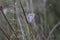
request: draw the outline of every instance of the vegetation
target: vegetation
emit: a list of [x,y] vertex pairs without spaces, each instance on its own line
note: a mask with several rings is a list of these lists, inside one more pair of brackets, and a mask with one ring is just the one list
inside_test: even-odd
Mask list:
[[0,0],[0,40],[60,40],[60,0]]

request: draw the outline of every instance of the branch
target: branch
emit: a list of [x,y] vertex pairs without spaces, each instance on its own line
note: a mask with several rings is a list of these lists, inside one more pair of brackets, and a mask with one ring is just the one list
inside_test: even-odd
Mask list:
[[7,33],[5,32],[4,31],[0,26],[0,31],[4,34],[7,39],[9,40],[9,37]]
[[27,23],[28,23],[26,16],[26,14],[24,10],[23,6],[21,2],[21,0],[19,0],[20,4],[21,7],[25,18]]
[[60,20],[52,29],[49,33],[49,34],[47,38],[47,40],[49,40],[49,38],[53,32],[58,26],[60,24]]
[[8,20],[3,11],[2,5],[1,7],[0,5],[0,10],[2,13],[2,14],[4,17],[6,21],[7,22],[14,33],[16,37],[16,34],[14,30]]

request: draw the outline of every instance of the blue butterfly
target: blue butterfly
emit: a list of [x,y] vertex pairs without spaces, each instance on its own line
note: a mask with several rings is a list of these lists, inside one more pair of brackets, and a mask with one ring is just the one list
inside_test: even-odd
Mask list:
[[29,13],[27,16],[27,20],[30,24],[32,22],[35,16],[35,13]]

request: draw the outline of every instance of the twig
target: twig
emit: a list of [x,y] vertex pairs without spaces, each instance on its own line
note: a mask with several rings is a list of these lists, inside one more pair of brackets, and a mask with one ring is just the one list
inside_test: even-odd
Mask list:
[[16,35],[15,30],[14,30],[8,20],[3,11],[2,5],[1,7],[0,5],[0,10],[2,13],[2,14],[4,17],[6,21],[7,22],[14,33],[16,37]]
[[23,40],[26,40],[23,28],[22,29],[22,25],[18,14],[17,13],[17,9],[15,4],[15,0],[14,2],[14,12],[17,19],[17,21],[19,25],[19,26],[21,29],[21,31],[23,35],[22,36]]
[[5,32],[4,31],[0,26],[0,31],[4,34],[7,39],[10,40],[8,34]]
[[27,23],[28,23],[26,16],[26,14],[24,10],[23,6],[21,2],[21,0],[19,0],[21,8],[22,8],[23,12],[25,18]]
[[60,24],[60,20],[52,29],[49,33],[49,34],[47,38],[47,40],[49,40],[49,38],[53,32],[58,26]]

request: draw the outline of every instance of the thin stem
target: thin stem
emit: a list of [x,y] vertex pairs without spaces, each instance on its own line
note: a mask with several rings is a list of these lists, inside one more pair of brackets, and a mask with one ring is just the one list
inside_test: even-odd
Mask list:
[[23,6],[21,2],[21,0],[19,0],[21,8],[22,8],[23,12],[25,18],[27,23],[28,23],[26,16],[26,14],[24,10]]
[[32,0],[30,0],[30,10],[33,14],[34,9],[33,11],[33,4]]
[[27,12],[29,12],[29,5],[28,0],[25,0],[26,5],[27,9]]
[[7,39],[10,40],[8,34],[5,32],[4,31],[0,26],[0,31],[4,34]]
[[17,21],[19,25],[19,26],[21,29],[21,31],[23,35],[22,36],[23,40],[26,40],[23,28],[22,29],[22,25],[18,14],[16,13],[18,13],[16,5],[14,3],[14,13],[17,15],[15,15],[17,19]]
[[0,10],[2,13],[2,14],[4,17],[6,21],[7,22],[14,33],[16,37],[16,35],[15,30],[14,30],[8,20],[3,11],[2,5],[1,7],[0,5]]
[[25,11],[21,2],[21,0],[19,0],[20,4],[21,7],[23,12],[25,21],[28,23]]
[[49,40],[50,37],[53,32],[58,26],[60,24],[60,20],[52,29],[49,33],[48,38],[47,36],[47,40]]

